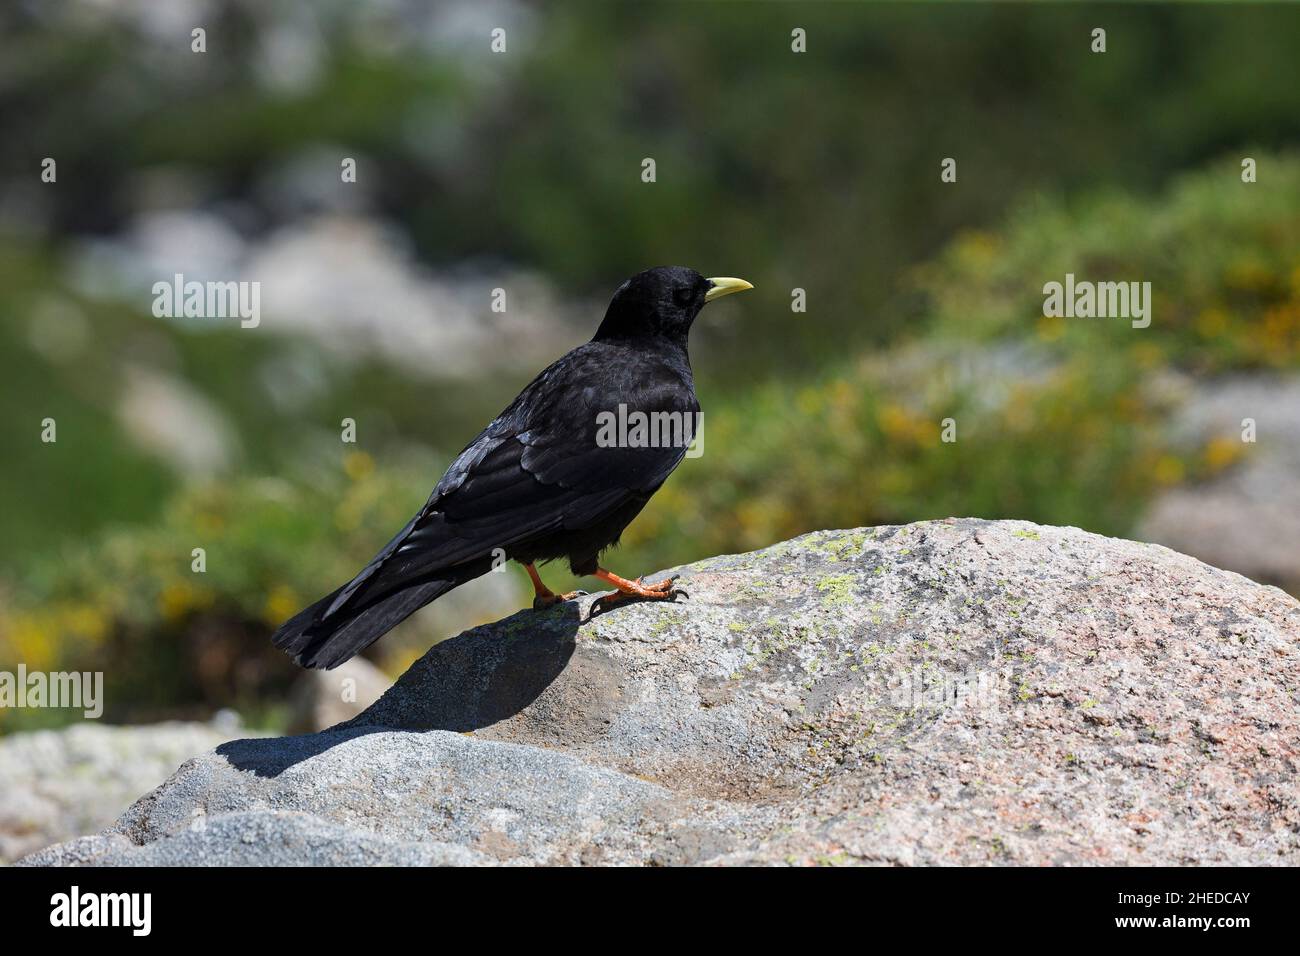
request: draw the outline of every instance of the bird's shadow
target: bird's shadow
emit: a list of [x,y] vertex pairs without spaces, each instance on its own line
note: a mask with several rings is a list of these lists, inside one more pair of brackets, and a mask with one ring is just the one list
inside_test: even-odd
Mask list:
[[583,602],[570,601],[542,611],[525,610],[436,644],[404,673],[379,701],[355,718],[321,732],[293,737],[240,739],[222,744],[215,749],[234,767],[264,777],[276,777],[290,767],[356,737],[375,732],[444,730],[464,732],[483,728],[512,717],[533,703],[563,672],[575,650],[577,631],[591,617],[582,613]]

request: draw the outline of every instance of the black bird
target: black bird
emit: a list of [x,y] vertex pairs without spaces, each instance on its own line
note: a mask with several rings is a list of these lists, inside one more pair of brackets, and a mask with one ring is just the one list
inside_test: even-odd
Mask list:
[[427,503],[354,579],[291,618],[277,630],[272,641],[304,667],[333,668],[359,653],[415,611],[454,588],[485,573],[507,558],[523,563],[536,590],[535,608],[577,596],[553,594],[542,582],[535,564],[566,557],[574,575],[598,577],[618,590],[606,602],[630,598],[671,599],[678,595],[672,579],[650,584],[620,577],[599,566],[599,554],[612,545],[685,456],[699,413],[687,348],[689,328],[706,302],[753,286],[735,277],[706,278],[684,267],[662,267],[644,271],[624,282],[615,293],[595,336],[545,369],[457,457],[437,485]]

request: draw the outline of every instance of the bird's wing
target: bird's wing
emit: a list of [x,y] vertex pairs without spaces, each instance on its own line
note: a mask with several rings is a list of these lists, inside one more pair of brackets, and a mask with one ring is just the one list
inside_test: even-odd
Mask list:
[[340,591],[326,613],[331,614],[351,602],[363,588],[367,594],[386,593],[442,569],[491,554],[542,534],[589,526],[636,497],[651,494],[681,461],[687,449],[679,443],[668,447],[602,447],[597,441],[602,411],[617,415],[619,402],[634,411],[675,413],[694,416],[699,410],[689,384],[674,370],[654,361],[610,363],[604,350],[588,345],[573,351],[545,371],[453,461],[426,504],[358,576]]

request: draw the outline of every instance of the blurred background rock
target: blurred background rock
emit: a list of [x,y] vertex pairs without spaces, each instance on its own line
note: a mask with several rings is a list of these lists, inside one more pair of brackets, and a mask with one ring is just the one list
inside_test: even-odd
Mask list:
[[[764,545],[804,531],[960,515],[1016,518],[1158,540],[1271,584],[1300,588],[1295,459],[1300,415],[1300,9],[1284,7],[1122,7],[666,3],[619,4],[202,2],[67,0],[6,4],[0,16],[0,242],[0,668],[104,670],[107,721],[205,720],[228,706],[250,727],[284,730],[296,671],[267,641],[276,623],[347,578],[419,507],[450,458],[548,361],[589,337],[613,288],[631,272],[666,262],[750,278],[758,289],[743,301],[706,314],[692,340],[706,427],[704,457],[686,462],[629,532],[613,566],[629,574]],[[394,675],[432,643],[526,603],[527,580],[513,567],[454,592],[373,648],[373,661]],[[262,282],[262,324],[153,318],[151,285],[180,272],[188,278]],[[1153,283],[1153,321],[1043,319],[1041,287],[1064,276]],[[4,709],[0,732],[69,722],[76,712]],[[1259,183],[1241,183],[1241,157],[1258,160]],[[1106,26],[1109,52],[1090,53],[1090,31]],[[940,160],[957,158],[958,182],[940,183]],[[1240,442],[1242,418],[1258,421],[1258,444]],[[342,157],[357,158],[357,183],[340,182]],[[791,28],[807,30],[808,53],[790,52]],[[190,52],[190,29],[207,30],[207,53]],[[57,444],[38,440],[44,417],[57,420]],[[958,442],[938,441],[944,417],[957,420]],[[40,182],[43,158],[57,159],[57,184]],[[640,182],[642,158],[656,158],[657,183]],[[340,442],[341,419],[357,421],[357,443]],[[190,572],[193,548],[206,549],[207,573]],[[807,313],[790,311],[793,288],[806,289]],[[507,52],[490,52],[495,27],[506,30]],[[492,289],[506,289],[507,311],[491,311]]]
[[184,760],[236,737],[259,736],[257,731],[241,727],[236,714],[220,710],[210,722],[164,722],[145,727],[115,727],[89,721],[57,731],[48,730],[11,734],[0,741],[0,842],[0,865],[8,864],[53,843],[90,833],[106,826],[141,795],[166,780]]

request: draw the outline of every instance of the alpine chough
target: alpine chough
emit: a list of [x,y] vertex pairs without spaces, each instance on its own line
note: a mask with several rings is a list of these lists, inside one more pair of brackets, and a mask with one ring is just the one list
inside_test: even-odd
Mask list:
[[542,371],[454,460],[419,513],[349,582],[297,614],[277,630],[272,641],[306,668],[333,668],[359,653],[412,613],[461,584],[482,575],[507,558],[523,563],[536,589],[535,608],[572,598],[577,594],[556,595],[542,583],[535,564],[565,557],[574,575],[595,576],[617,589],[605,602],[631,598],[670,599],[678,595],[672,579],[649,584],[620,577],[599,565],[600,553],[612,546],[686,454],[699,414],[687,348],[690,327],[706,302],[753,287],[746,281],[728,277],[706,278],[684,267],[659,267],[634,275],[618,288],[594,337]]

